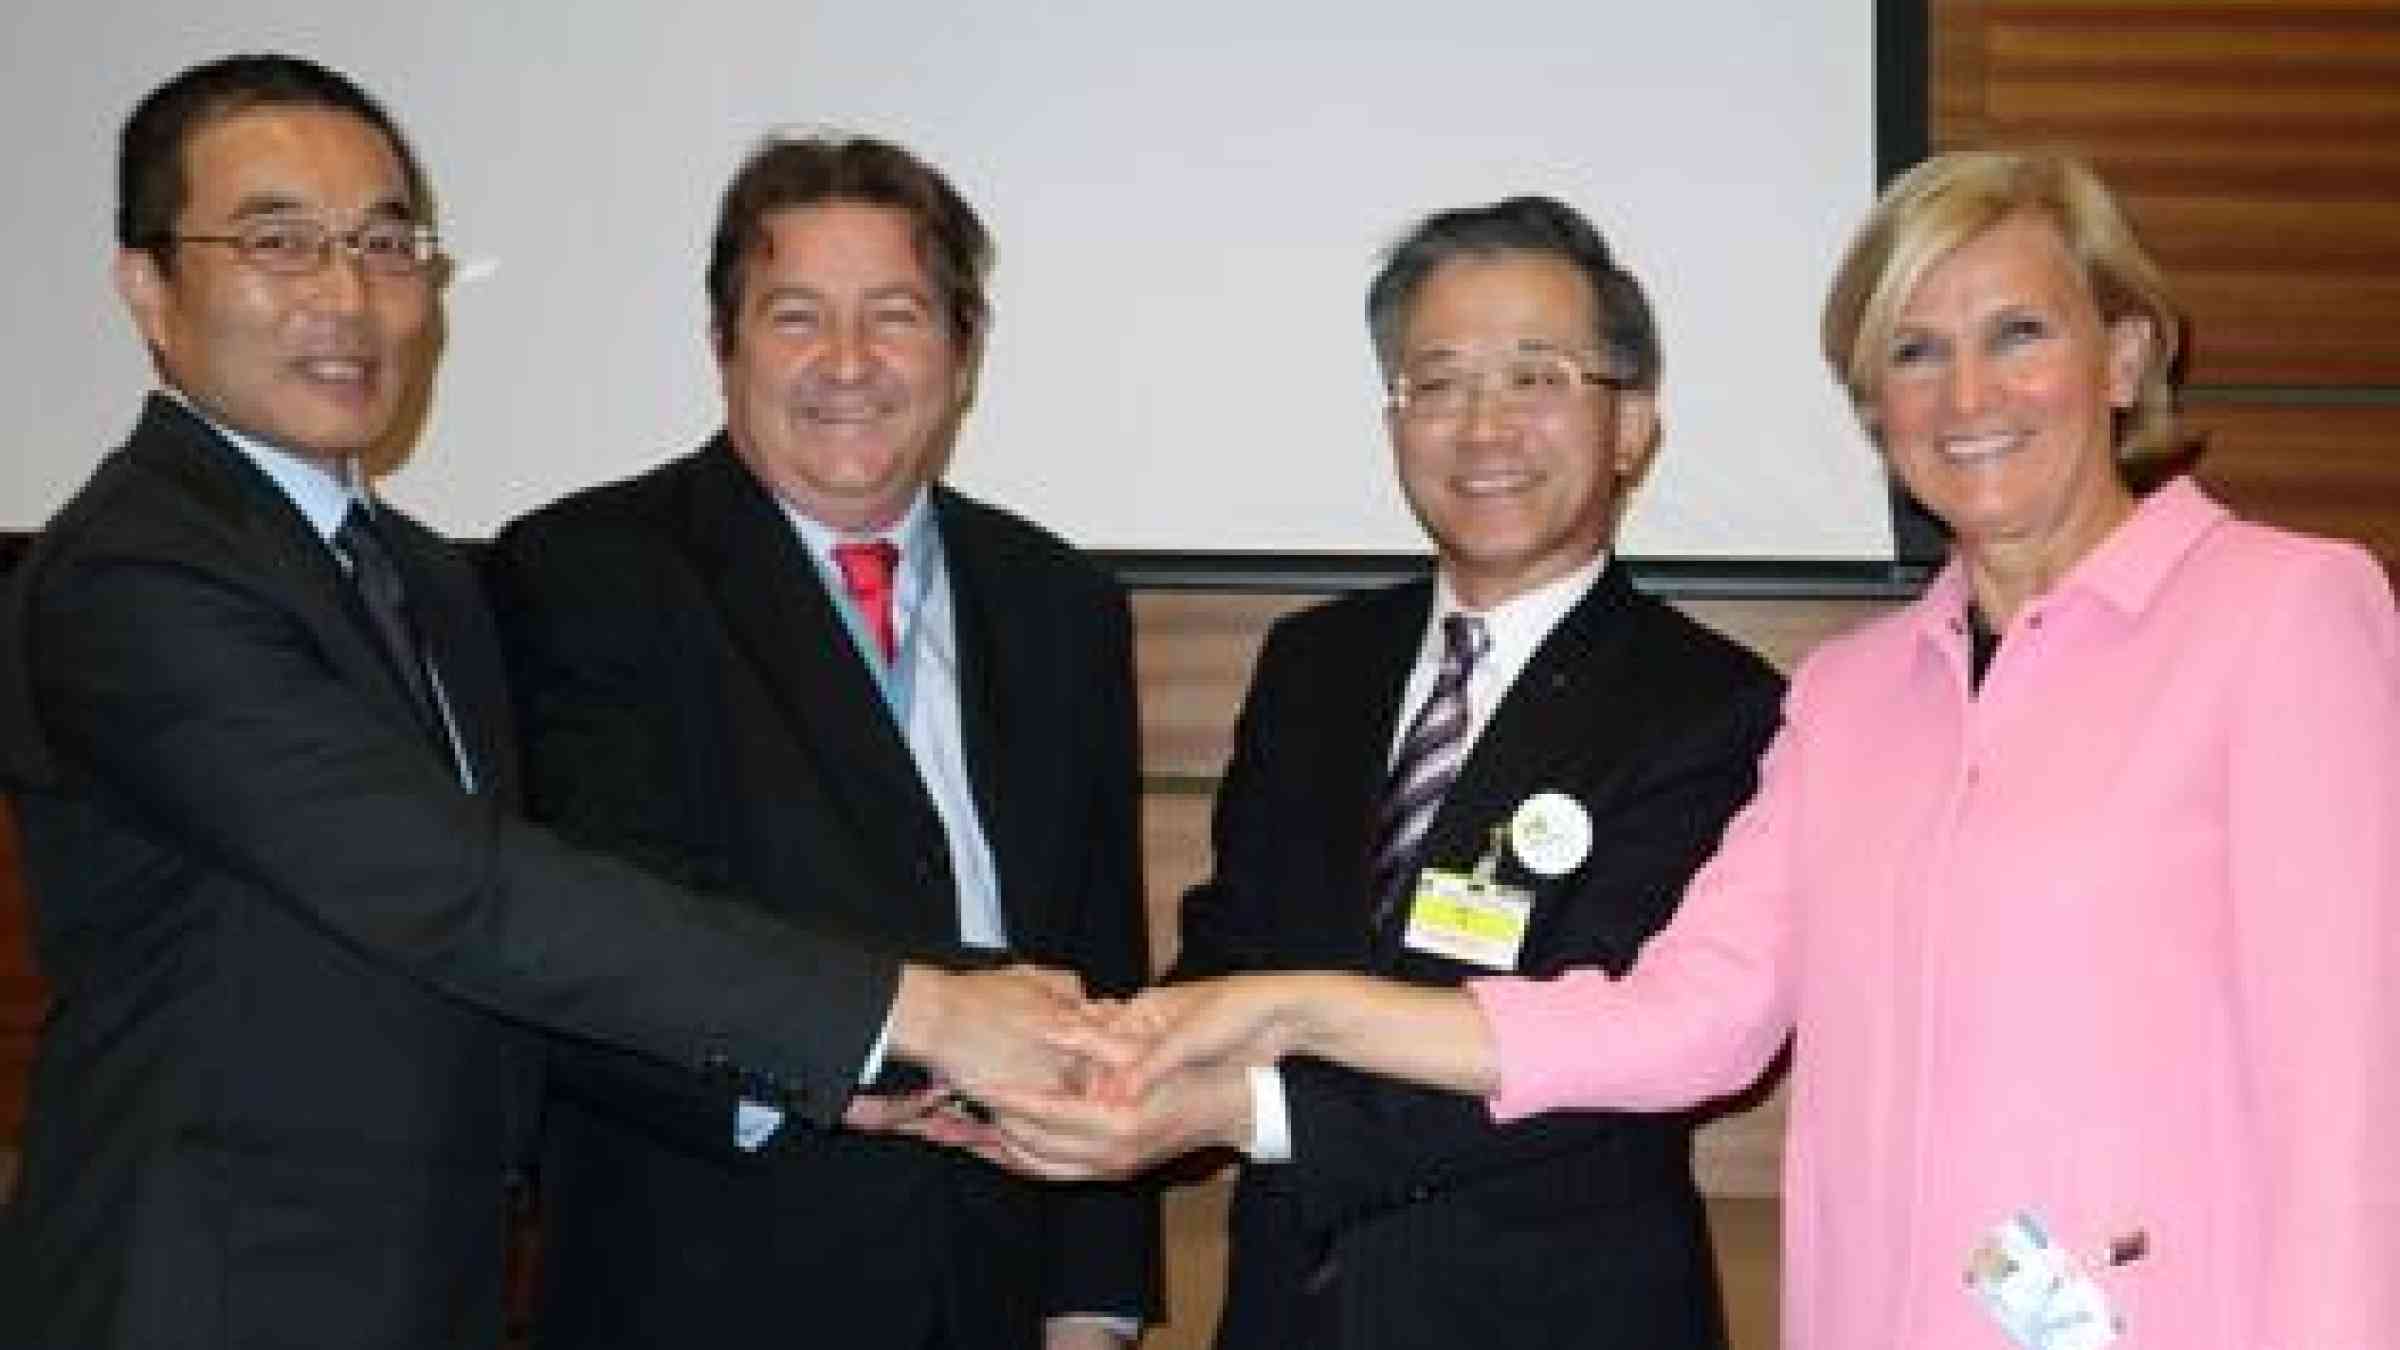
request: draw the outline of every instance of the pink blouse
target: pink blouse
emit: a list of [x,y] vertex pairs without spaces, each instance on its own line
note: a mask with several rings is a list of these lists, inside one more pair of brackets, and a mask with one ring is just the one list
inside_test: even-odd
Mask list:
[[1630,975],[1485,980],[1472,987],[1499,1045],[1498,1119],[1569,1107],[1676,1108],[1745,1086],[1796,1028],[1784,1180],[1784,1337],[1797,1350],[1988,1350],[2008,1344],[1964,1286],[1968,1253],[1992,1226],[2021,1209],[2083,1254],[2140,1231],[2148,1253],[2099,1275],[2126,1322],[2125,1350],[2340,1350],[2400,1344],[2400,630],[2384,573],[2356,548],[2237,522],[2186,480],[2163,489],[2009,628],[1980,692],[1969,696],[1964,577],[1954,563],[1916,604],[1821,647],[1797,674],[1759,792]]

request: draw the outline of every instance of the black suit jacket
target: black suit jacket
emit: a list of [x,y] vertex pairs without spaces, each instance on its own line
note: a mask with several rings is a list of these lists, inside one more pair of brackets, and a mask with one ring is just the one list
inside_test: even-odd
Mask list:
[[[958,906],[943,826],[904,742],[792,523],[720,436],[699,451],[633,480],[581,493],[506,530],[493,569],[524,714],[536,814],[566,833],[690,881],[756,896],[769,914],[835,921],[928,956],[956,955]],[[782,1343],[801,1325],[830,1345],[873,1347],[1036,1347],[1045,1315],[1073,1311],[1147,1312],[1156,1235],[1151,1199],[1126,1187],[1041,1189],[961,1156],[907,1140],[786,1130],[755,1154],[732,1144],[733,1094],[582,1054],[559,1068],[544,1182],[552,1204],[541,1334],[546,1347]],[[1144,972],[1135,836],[1135,742],[1128,611],[1120,588],[1057,540],[1020,520],[937,486],[931,500],[954,602],[961,722],[976,809],[992,851],[1013,952],[1082,972],[1095,990],[1129,990]]]
[[[1696,1347],[1722,1343],[1711,1255],[1690,1168],[1687,1118],[1570,1112],[1497,1127],[1479,1100],[1393,1084],[1304,1059],[1285,1062],[1295,1161],[1245,1167],[1234,1201],[1229,1285],[1218,1345],[1249,1347]],[[1755,656],[1634,591],[1613,565],[1551,632],[1493,713],[1427,833],[1428,864],[1468,871],[1521,801],[1540,791],[1567,792],[1588,811],[1595,835],[1586,860],[1563,877],[1539,878],[1507,854],[1496,876],[1536,896],[1517,971],[1539,975],[1590,964],[1621,972],[1674,908],[1685,882],[1754,785],[1754,763],[1776,723],[1780,680]],[[1411,982],[1450,986],[1486,971],[1421,952],[1371,953],[1366,855],[1404,683],[1429,619],[1430,581],[1321,604],[1276,625],[1261,653],[1215,813],[1215,874],[1185,897],[1178,978],[1268,968],[1380,969]]]
[[518,776],[497,641],[472,574],[444,543],[391,511],[383,519],[483,788],[467,794],[345,598],[341,571],[322,541],[266,477],[175,401],[153,397],[133,435],[52,523],[14,579],[0,682],[0,754],[16,791],[40,960],[56,999],[35,1062],[23,1176],[0,1230],[0,1345],[95,1347],[471,1347],[499,1341],[506,1177],[526,1150],[540,1056],[531,1028],[555,1029],[708,1075],[749,1077],[810,1121],[835,1120],[893,993],[895,960],[690,896],[622,863],[569,850],[510,813]]

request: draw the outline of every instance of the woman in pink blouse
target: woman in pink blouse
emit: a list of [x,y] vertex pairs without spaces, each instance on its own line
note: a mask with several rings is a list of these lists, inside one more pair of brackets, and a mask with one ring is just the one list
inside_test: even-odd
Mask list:
[[[1834,280],[1823,321],[1826,355],[1895,472],[1956,537],[1953,559],[1917,603],[1823,646],[1798,671],[1758,792],[1667,927],[1622,980],[1594,971],[1436,991],[1336,975],[1258,976],[1145,994],[1132,1017],[1158,1036],[1138,1079],[1206,1059],[1306,1054],[1487,1097],[1497,1118],[1575,1108],[1676,1109],[1745,1087],[1791,1033],[1795,1044],[1784,1184],[1784,1339],[1806,1350],[1967,1350],[2011,1341],[1968,1277],[1973,1264],[2006,1302],[1998,1227],[2026,1215],[2084,1272],[2107,1311],[2078,1324],[2062,1292],[2051,1332],[2015,1331],[2019,1344],[2169,1350],[2343,1350],[2400,1343],[2400,1166],[2400,959],[2400,631],[2385,574],[2357,548],[2241,523],[2183,478],[2137,499],[2120,462],[2167,445],[2178,322],[2158,272],[2090,171],[2058,156],[1968,152],[1931,159],[1893,185],[1866,220]],[[1073,1144],[1027,1131],[1021,1146],[1070,1153]]]

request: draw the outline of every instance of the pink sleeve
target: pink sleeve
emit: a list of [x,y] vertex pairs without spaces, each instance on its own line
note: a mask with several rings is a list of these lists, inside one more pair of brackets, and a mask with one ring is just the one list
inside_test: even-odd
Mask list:
[[1632,970],[1620,980],[1589,967],[1544,980],[1510,977],[1474,981],[1468,986],[1490,1027],[1496,1046],[1501,1085],[1488,1104],[1502,1122],[1556,1109],[1674,1110],[1735,1091],[1753,1081],[1780,1045],[1791,1022],[1795,979],[1787,839],[1797,752],[1789,722],[1762,760],[1760,793],[1733,820],[1717,853],[1695,878],[1673,920],[1645,946]]
[[2313,566],[2276,569],[2278,591],[2226,614],[2224,621],[2259,625],[2255,665],[2239,691],[2231,742],[2227,844],[2241,1033],[2256,1089],[2265,1171],[2265,1329],[2278,1347],[2388,1345],[2400,1318],[2400,1151],[2387,1132],[2400,1123],[2400,626],[2382,570],[2353,550],[2316,553]]

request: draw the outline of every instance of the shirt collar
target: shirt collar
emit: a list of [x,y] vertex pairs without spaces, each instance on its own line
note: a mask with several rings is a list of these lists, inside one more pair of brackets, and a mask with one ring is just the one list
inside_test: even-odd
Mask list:
[[169,385],[164,391],[206,424],[268,477],[296,508],[321,540],[330,543],[353,502],[372,505],[354,457],[344,457],[336,468],[330,468],[321,461],[289,452],[229,427],[203,411],[181,390]]
[[1579,568],[1482,611],[1470,610],[1459,600],[1447,571],[1438,574],[1426,641],[1439,653],[1442,621],[1448,614],[1463,613],[1483,619],[1494,653],[1512,654],[1517,659],[1504,661],[1513,669],[1538,648],[1558,622],[1585,597],[1607,565],[1610,556],[1604,550]]
[[2164,587],[2169,576],[2204,535],[2231,515],[2226,508],[2205,494],[2189,477],[2179,476],[2140,499],[2133,514],[2063,579],[2060,589],[2086,590],[2130,616],[2145,610]]
[[801,538],[830,594],[843,594],[842,574],[832,555],[837,543],[886,538],[899,548],[897,568],[891,584],[896,625],[904,641],[921,601],[940,589],[932,585],[941,567],[939,535],[928,488],[921,485],[899,518],[883,531],[843,532],[807,514],[779,495],[776,501]]
[[[2129,616],[2140,614],[2156,597],[2175,568],[2204,535],[2231,514],[2186,476],[2178,476],[2137,501],[2135,510],[2052,587],[2051,596],[2085,593]],[[1927,590],[1919,621],[1927,633],[1962,632],[1969,590],[1963,561],[1954,555]]]
[[809,515],[778,495],[777,502],[812,554],[822,566],[831,567],[833,549],[840,543],[886,538],[900,549],[899,564],[904,573],[929,553],[930,533],[933,525],[928,489],[920,486],[899,518],[892,525],[881,530],[860,532],[842,531]]

